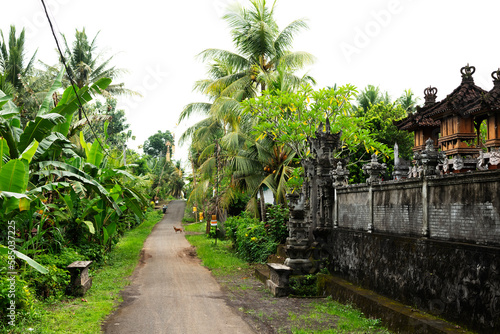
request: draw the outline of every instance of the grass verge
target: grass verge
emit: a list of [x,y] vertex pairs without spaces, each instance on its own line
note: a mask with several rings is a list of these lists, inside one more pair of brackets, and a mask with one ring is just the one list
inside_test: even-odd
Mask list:
[[195,246],[198,257],[202,260],[202,265],[210,269],[215,276],[229,275],[249,268],[248,263],[236,257],[231,247],[231,242],[227,240],[217,240],[217,244],[215,244],[215,239],[210,239],[205,236],[207,235],[186,235],[186,239],[194,246]]
[[[308,311],[304,314],[297,314],[290,312],[289,319],[292,324],[292,328],[291,332],[294,334],[308,334],[313,333],[317,334],[344,333],[391,333],[380,326],[380,320],[376,319],[369,319],[364,317],[363,313],[349,305],[344,305],[329,298],[320,302],[315,302],[310,305]],[[314,324],[315,328],[325,322],[324,320],[333,317],[338,318],[335,328],[321,329],[311,331],[309,328]]]
[[238,258],[231,246],[231,242],[218,240],[217,246],[214,239],[210,239],[203,235],[185,235],[189,242],[195,247],[202,264],[211,270],[217,280],[227,291],[230,305],[242,314],[257,332],[290,333],[302,334],[337,333],[389,333],[386,329],[382,328],[378,320],[368,319],[359,311],[349,306],[343,305],[329,298],[325,299],[307,298],[274,298],[259,280],[250,278],[253,266]]
[[184,225],[184,228],[186,232],[200,232],[204,233],[206,228],[206,224],[205,222],[201,222],[199,223],[193,223],[188,225]]
[[107,265],[94,272],[90,271],[93,279],[93,286],[83,298],[57,300],[51,303],[43,302],[36,302],[33,316],[16,325],[14,329],[7,333],[41,333],[45,334],[54,333],[69,333],[94,334],[100,332],[101,324],[106,317],[122,299],[119,293],[129,282],[128,278],[133,272],[138,262],[141,250],[146,239],[155,225],[161,220],[162,215],[159,211],[147,212],[145,221],[134,229],[126,232],[111,252]]

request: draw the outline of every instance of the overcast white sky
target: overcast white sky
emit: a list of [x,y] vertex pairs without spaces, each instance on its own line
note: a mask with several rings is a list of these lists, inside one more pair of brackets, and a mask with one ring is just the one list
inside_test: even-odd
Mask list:
[[[500,2],[493,0],[464,1],[460,0],[343,0],[278,0],[275,15],[281,28],[297,18],[307,18],[310,29],[301,33],[294,42],[294,51],[309,51],[318,59],[309,72],[318,82],[317,88],[339,84],[352,83],[360,90],[370,83],[388,92],[394,100],[407,89],[411,89],[422,98],[424,89],[430,85],[438,88],[438,100],[442,99],[461,83],[459,69],[468,63],[476,67],[475,83],[488,91],[492,86],[490,73],[500,67],[500,46],[498,42]],[[51,10],[56,28],[72,40],[75,30],[85,27],[90,38],[100,31],[97,42],[99,48],[107,50],[108,57],[116,53],[115,64],[130,71],[116,82],[124,82],[128,88],[138,91],[144,96],[119,100],[119,108],[125,109],[127,119],[137,139],[128,145],[135,149],[158,130],[171,130],[178,139],[188,125],[192,125],[195,120],[177,125],[178,115],[186,104],[204,100],[203,96],[192,92],[193,82],[205,77],[206,66],[195,59],[195,55],[207,48],[233,49],[227,24],[221,18],[226,7],[233,0],[133,1],[104,0],[98,1],[45,0]],[[57,64],[55,44],[39,0],[7,1],[3,0],[0,28],[6,35],[10,25],[26,28],[26,41],[29,57],[38,47],[38,59],[50,64]],[[187,145],[176,148],[175,159],[187,160]]]

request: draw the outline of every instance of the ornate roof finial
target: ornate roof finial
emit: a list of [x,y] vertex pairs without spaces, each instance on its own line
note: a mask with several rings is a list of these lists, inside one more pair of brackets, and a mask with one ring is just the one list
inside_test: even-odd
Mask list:
[[465,65],[467,66],[462,67],[460,71],[462,75],[462,82],[467,82],[465,81],[472,82],[473,82],[473,80],[472,76],[475,72],[475,67],[473,66],[469,66],[469,64]]
[[499,86],[500,84],[500,67],[499,69],[491,73],[491,76],[493,79],[494,86]]
[[437,88],[430,86],[424,90],[424,94],[425,104],[426,105],[434,104],[436,102],[437,94]]

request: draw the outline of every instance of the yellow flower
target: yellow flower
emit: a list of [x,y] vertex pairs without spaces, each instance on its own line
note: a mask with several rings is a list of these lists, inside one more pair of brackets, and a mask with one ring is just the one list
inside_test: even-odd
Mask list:
[[252,237],[251,240],[254,241],[258,239],[256,237]]
[[248,237],[248,234],[245,234],[245,237]]

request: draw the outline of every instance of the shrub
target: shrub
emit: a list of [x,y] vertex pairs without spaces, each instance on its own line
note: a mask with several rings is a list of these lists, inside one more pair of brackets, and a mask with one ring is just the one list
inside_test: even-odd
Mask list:
[[240,225],[237,231],[237,254],[243,259],[249,262],[263,262],[267,260],[268,256],[276,251],[277,243],[269,238],[266,231],[263,223],[259,221],[257,222],[246,226]]
[[311,275],[298,276],[294,276],[290,277],[290,284],[291,294],[298,296],[309,297],[318,295],[318,291],[317,276],[310,274]]
[[60,254],[45,254],[37,256],[36,260],[47,269],[50,271],[46,274],[42,274],[32,269],[28,274],[27,277],[31,286],[35,287],[36,295],[41,298],[44,299],[51,297],[58,297],[62,295],[70,280],[70,274],[65,268],[74,261],[85,260],[85,256],[81,255],[75,250],[71,248],[64,248]]
[[258,223],[258,219],[250,217],[250,216],[247,212],[243,212],[240,216],[236,216],[228,217],[224,224],[226,231],[226,236],[232,241],[234,246],[238,245],[237,244],[237,231],[239,226],[249,226],[247,225]]
[[0,256],[0,317],[2,318],[2,322],[7,323],[10,319],[6,317],[9,311],[10,301],[15,297],[16,311],[16,316],[26,314],[32,311],[33,308],[34,298],[28,286],[28,283],[18,275],[12,275],[13,281],[10,279],[10,275],[7,275],[7,256]]
[[44,264],[45,268],[49,270],[47,274],[42,274],[37,271],[33,270],[30,274],[30,285],[34,287],[36,294],[39,298],[44,299],[51,297],[56,298],[62,296],[66,288],[70,281],[70,276],[68,271],[64,269],[59,268],[53,264]]
[[289,209],[280,205],[274,205],[267,208],[267,215],[266,213],[267,221],[265,226],[268,234],[273,240],[279,244],[285,243],[288,233],[287,225],[289,214]]
[[236,249],[238,256],[242,259],[249,262],[262,262],[266,260],[269,255],[275,252],[277,244],[268,234],[264,225],[264,223],[255,218],[251,218],[247,213],[243,213],[242,216],[230,217],[225,221],[226,234],[230,239]]

